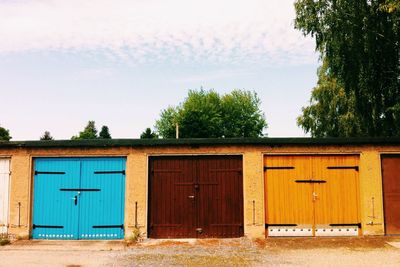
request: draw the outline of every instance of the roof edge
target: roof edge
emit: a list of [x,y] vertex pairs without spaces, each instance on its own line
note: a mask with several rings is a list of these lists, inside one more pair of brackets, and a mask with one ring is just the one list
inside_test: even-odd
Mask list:
[[372,137],[350,138],[322,138],[296,137],[275,138],[266,137],[264,138],[192,138],[170,139],[98,139],[76,140],[56,140],[44,141],[40,140],[32,141],[0,141],[0,149],[3,148],[82,148],[121,147],[149,147],[172,146],[213,146],[236,145],[258,145],[269,146],[292,145],[299,145],[303,146],[314,145],[400,145],[400,137]]

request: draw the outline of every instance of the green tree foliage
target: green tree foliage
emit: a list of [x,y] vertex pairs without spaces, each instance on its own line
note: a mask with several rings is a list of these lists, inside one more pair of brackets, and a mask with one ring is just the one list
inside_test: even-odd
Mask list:
[[150,128],[146,128],[145,130],[140,136],[141,139],[157,139],[158,137],[157,133],[153,132]]
[[222,118],[221,99],[215,91],[203,91],[205,90],[196,91],[190,90],[188,96],[181,106],[179,112],[178,121],[180,137],[184,138],[219,137],[223,135]]
[[0,127],[0,141],[9,141],[12,137],[11,138],[10,134],[9,130],[2,127]]
[[89,139],[110,139],[112,138],[111,135],[107,126],[102,126],[100,133],[98,135],[98,131],[95,125],[95,121],[88,121],[87,125],[86,126],[83,131],[79,132],[80,133],[76,136],[72,136],[71,138],[72,140]]
[[45,131],[44,133],[40,138],[40,140],[54,140],[54,139],[51,135],[49,131]]
[[400,0],[386,0],[385,2],[381,4],[380,9],[388,13],[391,13],[400,11]]
[[307,133],[311,133],[311,136],[316,137],[352,137],[361,135],[360,120],[356,117],[355,108],[355,101],[354,94],[350,93],[346,95],[344,89],[338,84],[337,79],[333,78],[329,72],[328,65],[325,61],[318,71],[318,82],[317,87],[313,88],[309,106],[302,108],[302,115],[297,118],[297,124]]
[[83,131],[79,132],[79,135],[75,136],[74,135],[71,139],[73,140],[88,139],[95,139],[98,137],[97,134],[97,130],[95,126],[95,121],[89,121]]
[[110,139],[112,138],[110,132],[109,134],[109,130],[108,126],[102,126],[101,130],[99,134],[99,138],[104,139]]
[[328,0],[298,0],[295,2],[296,14],[295,27],[301,30],[304,34],[313,36],[316,41],[316,48],[329,63],[329,67],[332,77],[336,77],[338,82],[342,85],[347,98],[354,97],[355,115],[359,120],[361,135],[376,136],[400,136],[400,13],[397,9],[383,10],[384,5],[395,4],[394,7],[398,6],[398,0],[348,0],[344,1]]
[[235,90],[228,94],[224,95],[221,100],[222,108],[222,117],[224,124],[224,131],[223,135],[226,137],[255,137],[262,136],[264,128],[267,126],[263,113],[260,109],[261,101],[255,92]]
[[208,138],[231,137],[258,137],[263,135],[263,131],[267,126],[263,113],[260,109],[261,102],[256,93],[246,91],[236,90],[221,97],[219,94],[212,90],[208,91],[202,89],[198,91],[194,90],[190,90],[186,99],[176,107],[169,107],[161,112],[160,119],[156,121],[156,128],[160,136],[164,138],[175,138],[176,134],[176,124],[179,124],[179,137],[184,138]]
[[166,138],[174,138],[176,133],[176,125],[178,122],[178,109],[177,107],[169,106],[169,107],[161,111],[160,118],[161,119],[157,120],[155,126],[156,130],[161,137]]

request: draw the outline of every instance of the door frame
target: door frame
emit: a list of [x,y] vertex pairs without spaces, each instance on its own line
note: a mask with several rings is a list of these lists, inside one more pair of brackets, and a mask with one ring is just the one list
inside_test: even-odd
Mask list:
[[[30,170],[29,191],[30,196],[29,197],[28,219],[29,235],[29,239],[32,239],[33,229],[33,220],[34,198],[34,191],[35,181],[34,177],[35,167],[35,159],[41,159],[45,158],[52,159],[77,159],[82,158],[86,159],[97,158],[124,158],[126,163],[125,169],[127,169],[128,158],[128,154],[93,154],[89,155],[85,154],[79,154],[67,155],[63,154],[61,155],[53,154],[49,155],[39,154],[31,154],[29,157]],[[127,175],[125,175],[124,194],[124,211],[123,209],[124,217],[124,236],[127,231],[127,225],[125,224],[125,220],[126,216],[125,216],[127,193],[126,187],[127,183]],[[10,164],[10,171],[11,169],[11,162]],[[10,186],[11,184],[11,178],[10,180]]]
[[[262,163],[261,165],[263,169],[262,171],[263,179],[263,188],[262,192],[263,196],[263,200],[264,210],[263,208],[264,216],[264,226],[267,222],[268,211],[268,207],[267,202],[268,200],[266,192],[267,187],[266,186],[266,174],[264,170],[265,165],[265,158],[269,156],[311,156],[309,157],[316,156],[314,157],[323,156],[357,156],[359,161],[359,165],[360,167],[361,151],[356,151],[352,152],[338,152],[340,153],[332,152],[325,152],[321,153],[315,152],[263,152],[261,159]],[[357,206],[358,204],[358,212],[357,216],[362,220],[361,213],[361,191],[360,174],[358,176],[358,185],[357,192],[359,196]],[[359,230],[359,237],[363,232],[362,226]],[[265,237],[268,237],[268,232],[265,226]],[[359,168],[358,172],[361,173],[361,169]],[[316,237],[314,233],[312,237]],[[315,224],[313,227],[314,228]],[[314,232],[315,228],[313,231]]]
[[244,210],[245,204],[245,181],[244,154],[246,153],[167,153],[169,154],[161,153],[146,153],[146,178],[147,176],[146,183],[146,201],[147,201],[146,205],[147,207],[145,211],[145,215],[146,223],[145,221],[146,229],[146,237],[150,239],[150,212],[151,214],[150,208],[151,204],[150,195],[150,176],[151,172],[150,167],[150,158],[157,157],[197,157],[218,156],[240,156],[242,160],[242,183],[243,205],[243,210],[242,214],[243,222],[243,228],[245,228],[244,218],[245,214],[245,208]]

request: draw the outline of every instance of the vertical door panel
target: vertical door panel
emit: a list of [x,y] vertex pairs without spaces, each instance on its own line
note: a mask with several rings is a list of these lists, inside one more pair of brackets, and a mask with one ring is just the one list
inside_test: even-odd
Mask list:
[[198,237],[208,238],[211,237],[239,237],[243,235],[243,192],[242,165],[242,160],[240,156],[227,156],[217,157],[199,157],[198,162],[198,188],[197,192],[198,208]]
[[266,167],[265,176],[266,181],[265,196],[267,210],[266,213],[266,222],[268,226],[268,234],[272,236],[277,235],[307,236],[312,235],[312,225],[314,225],[312,195],[312,184],[303,182],[311,178],[311,161],[309,156],[266,156],[264,166]]
[[71,189],[79,188],[80,172],[80,164],[79,160],[58,159],[35,159],[34,192],[33,227],[33,238],[44,239],[78,239],[78,219],[79,207],[76,201],[77,193]]
[[359,199],[358,186],[358,170],[344,167],[349,167],[358,166],[358,158],[355,156],[325,156],[313,158],[315,168],[313,170],[313,179],[318,180],[327,181],[324,183],[315,183],[316,201],[316,224],[344,224],[359,223],[359,218],[358,203]]
[[150,204],[149,219],[149,236],[153,238],[192,238],[196,237],[196,226],[197,216],[196,212],[195,175],[194,171],[196,168],[194,160],[190,158],[178,157],[155,157],[150,159],[150,196],[149,200]]
[[386,155],[382,157],[382,166],[384,205],[385,222],[385,226],[386,234],[391,235],[400,235],[400,155]]
[[79,196],[79,205],[80,209],[79,216],[79,239],[120,239],[124,237],[124,231],[123,227],[124,219],[125,178],[125,159],[119,158],[98,158],[88,159],[90,158],[81,160],[81,176],[80,187],[82,190],[78,192]]
[[1,159],[0,157],[0,235],[5,234],[7,234],[8,223],[9,203],[9,191],[10,169],[10,160],[8,159]]
[[319,156],[313,157],[313,179],[322,183],[314,183],[315,201],[314,200],[315,212],[316,235],[358,235],[358,228],[357,224],[360,222],[359,213],[359,196],[358,165],[358,156],[331,155],[333,156]]

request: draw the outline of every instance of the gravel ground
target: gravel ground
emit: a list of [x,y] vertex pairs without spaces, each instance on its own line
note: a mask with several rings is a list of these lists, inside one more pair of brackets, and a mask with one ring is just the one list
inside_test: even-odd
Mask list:
[[252,241],[245,238],[235,239],[186,240],[182,241],[148,240],[135,245],[126,246],[124,242],[62,241],[18,241],[11,245],[0,248],[0,266],[67,266],[71,267],[86,266],[220,266],[400,266],[400,249],[390,245],[386,242],[399,242],[399,239],[384,237],[364,237],[362,238],[272,238]]

